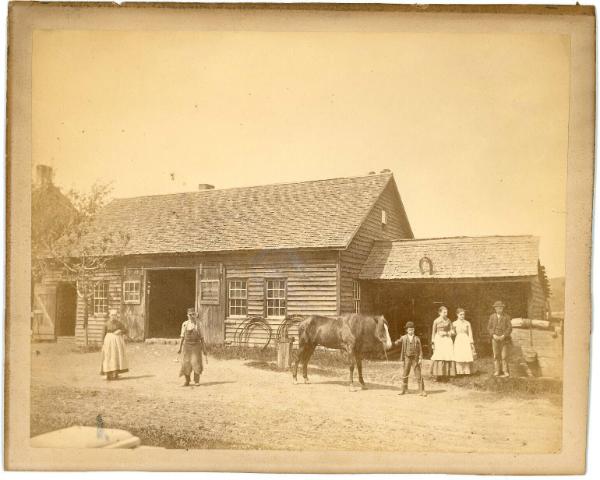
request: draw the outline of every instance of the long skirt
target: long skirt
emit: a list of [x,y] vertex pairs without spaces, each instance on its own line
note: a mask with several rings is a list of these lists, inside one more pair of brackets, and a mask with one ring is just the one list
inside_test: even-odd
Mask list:
[[202,343],[183,343],[183,358],[179,376],[189,376],[192,371],[197,374],[201,374],[203,370],[202,353]]
[[100,374],[103,375],[111,373],[123,373],[128,371],[128,364],[125,343],[123,336],[121,334],[107,333],[104,339],[102,351],[102,364]]
[[456,364],[456,374],[471,374],[473,358],[472,349],[469,336],[465,334],[458,334],[454,342],[454,357]]
[[443,336],[436,334],[434,338],[434,352],[431,358],[432,362],[430,375],[435,376],[454,376],[456,372],[454,357],[452,337],[448,336]]

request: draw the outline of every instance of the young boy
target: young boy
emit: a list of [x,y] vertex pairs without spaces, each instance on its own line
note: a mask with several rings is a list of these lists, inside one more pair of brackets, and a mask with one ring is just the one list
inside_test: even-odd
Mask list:
[[404,395],[407,391],[409,374],[412,366],[419,386],[419,392],[421,396],[426,396],[424,388],[424,384],[421,373],[422,352],[422,348],[420,340],[415,334],[414,322],[407,322],[405,326],[407,333],[395,342],[396,345],[401,344],[401,349],[400,360],[402,363],[403,379],[402,387],[400,395]]

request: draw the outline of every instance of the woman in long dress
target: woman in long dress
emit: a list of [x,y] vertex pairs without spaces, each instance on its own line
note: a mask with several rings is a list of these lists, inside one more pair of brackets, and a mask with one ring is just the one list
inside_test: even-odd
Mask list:
[[117,318],[116,310],[110,310],[109,319],[105,322],[104,333],[104,337],[102,351],[102,358],[101,375],[106,375],[108,380],[114,380],[118,379],[118,375],[122,373],[128,372],[128,363],[124,337],[127,332],[126,328]]
[[457,320],[453,322],[453,326],[456,336],[454,342],[454,359],[456,363],[456,373],[459,375],[468,375],[472,373],[472,367],[474,359],[474,344],[471,323],[465,319],[465,310],[461,308],[456,309]]
[[438,310],[439,315],[433,322],[431,343],[433,350],[433,354],[431,358],[431,375],[437,380],[444,380],[448,377],[456,374],[454,359],[454,351],[452,338],[453,332],[452,322],[448,317],[448,310],[445,306],[441,306]]

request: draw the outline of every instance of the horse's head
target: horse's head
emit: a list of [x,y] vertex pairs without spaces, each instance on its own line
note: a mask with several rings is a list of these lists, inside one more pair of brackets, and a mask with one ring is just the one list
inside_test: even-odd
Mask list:
[[377,339],[381,342],[385,350],[389,350],[392,346],[392,342],[389,334],[387,322],[383,315],[379,315],[374,317],[376,324],[375,331],[375,335]]

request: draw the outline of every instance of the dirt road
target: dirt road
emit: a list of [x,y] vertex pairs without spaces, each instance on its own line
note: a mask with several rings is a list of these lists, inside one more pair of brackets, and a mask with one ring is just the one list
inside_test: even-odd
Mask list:
[[[177,346],[133,344],[128,346],[131,371],[119,381],[109,382],[99,375],[100,353],[76,353],[72,347],[59,344],[33,344],[32,349],[32,435],[71,425],[95,425],[99,414],[107,428],[123,428],[140,437],[144,444],[176,448],[200,448],[428,451],[467,452],[508,452],[537,453],[558,451],[561,441],[561,406],[547,398],[499,396],[493,393],[472,391],[449,384],[427,384],[429,395],[426,399],[415,394],[415,386],[411,377],[410,394],[399,397],[399,371],[396,361],[386,364],[370,362],[364,367],[368,390],[351,392],[346,385],[346,372],[329,369],[311,374],[311,384],[293,384],[290,373],[254,367],[257,362],[210,359],[200,387],[182,387],[176,355]],[[370,378],[385,379],[375,383],[369,382]]]

